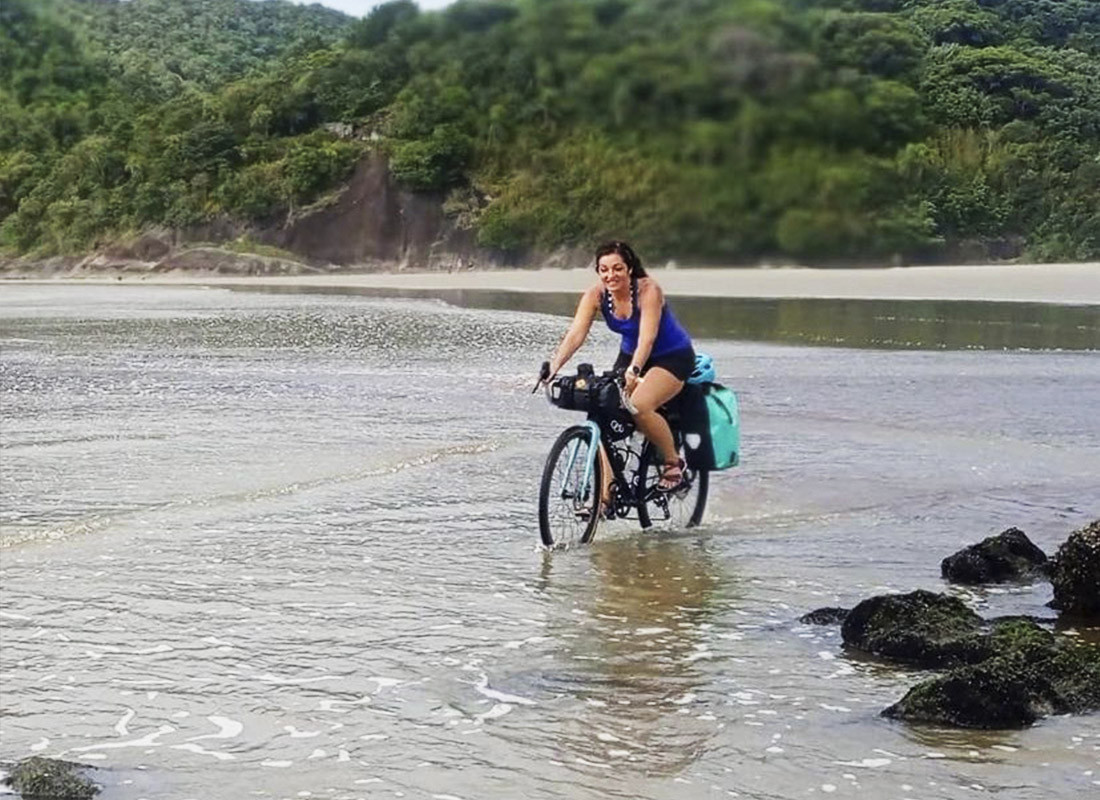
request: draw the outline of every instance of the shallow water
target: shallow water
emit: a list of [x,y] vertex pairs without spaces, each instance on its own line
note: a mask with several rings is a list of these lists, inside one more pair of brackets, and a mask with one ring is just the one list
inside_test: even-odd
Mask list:
[[[698,531],[642,533],[625,522],[603,527],[591,547],[548,554],[536,547],[535,488],[545,453],[558,430],[576,418],[529,394],[535,367],[562,334],[562,319],[540,314],[462,309],[432,301],[235,293],[219,290],[18,286],[0,297],[2,544],[0,553],[0,761],[42,753],[101,766],[106,798],[320,797],[499,798],[707,797],[1080,798],[1100,792],[1100,716],[1052,718],[1024,732],[946,731],[898,724],[878,717],[919,675],[846,655],[836,629],[798,625],[798,615],[825,604],[850,606],[874,592],[940,589],[939,560],[959,547],[1016,524],[1049,554],[1075,528],[1100,515],[1100,355],[1093,353],[856,350],[705,340],[725,380],[739,390],[744,418],[744,466],[714,479],[708,520]],[[962,592],[983,614],[1048,613],[1049,585]],[[599,330],[585,349],[589,361],[610,361],[615,341]]]
[[[880,349],[977,349],[1100,350],[1100,305],[1058,305],[1030,302],[984,302],[949,300],[812,298],[755,298],[704,296],[676,296],[672,301],[679,315],[691,322],[692,333],[697,337]],[[462,307],[574,315],[577,299],[576,293],[467,289],[405,289],[373,287],[240,283],[234,288],[271,293],[310,292],[411,299],[440,299]]]

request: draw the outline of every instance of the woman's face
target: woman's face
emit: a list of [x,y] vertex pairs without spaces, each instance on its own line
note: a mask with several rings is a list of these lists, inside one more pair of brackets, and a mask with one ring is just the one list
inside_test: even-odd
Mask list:
[[621,256],[616,253],[612,253],[603,256],[598,260],[597,273],[606,288],[613,291],[625,288],[629,282],[629,270]]

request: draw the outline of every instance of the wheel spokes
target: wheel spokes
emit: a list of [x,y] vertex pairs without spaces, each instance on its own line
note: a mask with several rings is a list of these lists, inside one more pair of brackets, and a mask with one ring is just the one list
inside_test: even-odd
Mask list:
[[548,521],[553,532],[554,545],[559,546],[568,546],[582,540],[590,524],[591,516],[596,513],[595,500],[597,494],[588,464],[590,444],[578,438],[562,451],[553,468],[552,486],[556,487],[548,513]]

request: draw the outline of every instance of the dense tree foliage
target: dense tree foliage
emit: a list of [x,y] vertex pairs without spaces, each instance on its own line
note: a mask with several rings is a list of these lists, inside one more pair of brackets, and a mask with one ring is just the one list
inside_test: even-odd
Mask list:
[[179,92],[183,85],[209,89],[268,66],[273,60],[292,50],[313,50],[332,45],[345,38],[354,19],[319,5],[307,8],[284,0],[107,0],[38,0],[55,19],[74,31],[90,51],[105,54],[113,71],[132,89],[163,100]]
[[75,251],[113,234],[153,224],[189,226],[221,216],[264,222],[315,201],[343,181],[366,149],[384,149],[397,179],[412,190],[438,192],[486,246],[513,252],[581,243],[609,235],[630,237],[655,255],[737,260],[774,256],[824,260],[951,257],[960,249],[1052,259],[1100,258],[1100,4],[1092,0],[460,0],[442,12],[422,13],[411,0],[393,0],[355,23],[318,7],[240,0],[4,1],[0,16],[0,244],[18,251]]

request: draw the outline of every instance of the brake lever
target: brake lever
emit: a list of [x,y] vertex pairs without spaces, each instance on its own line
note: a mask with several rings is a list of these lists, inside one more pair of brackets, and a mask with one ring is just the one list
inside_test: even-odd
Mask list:
[[537,381],[531,392],[533,394],[538,390],[541,385],[545,384],[550,377],[550,365],[549,361],[544,361],[541,366],[539,376]]

